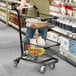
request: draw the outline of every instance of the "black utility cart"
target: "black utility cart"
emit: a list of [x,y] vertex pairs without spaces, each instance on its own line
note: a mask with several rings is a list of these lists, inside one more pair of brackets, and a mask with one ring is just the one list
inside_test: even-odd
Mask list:
[[[26,55],[24,58],[24,51],[23,46],[22,35],[21,28],[20,17],[31,18],[33,17],[28,17],[26,14],[25,16],[20,14],[20,13],[17,8],[13,7],[13,11],[14,10],[17,12],[19,25],[19,30],[20,44],[21,52],[21,56],[15,59],[14,61],[14,65],[16,68],[19,63],[21,59],[22,60],[23,60],[32,62],[40,64],[39,72],[43,74],[44,74],[46,70],[46,66],[47,66],[51,67],[49,68],[53,70],[55,68],[55,64],[58,63],[58,59],[52,55],[57,54],[58,54],[58,51],[52,49],[52,46],[54,49],[55,46],[59,47],[60,43],[50,40],[46,38],[46,40],[45,38],[46,42],[45,46],[43,46],[32,44],[30,44],[35,46],[44,48],[46,50],[44,55],[41,57],[36,56],[32,56],[30,57]],[[51,19],[55,18],[53,17],[48,18],[50,19],[40,19],[43,21],[47,21],[48,22],[48,26],[47,26],[40,28],[34,28],[37,29],[47,29],[55,27],[54,25],[51,25],[51,21],[50,23]],[[35,8],[37,13],[37,16],[39,17],[39,14],[45,15],[46,14],[39,13],[39,11],[37,7],[36,6],[32,6],[31,8]],[[39,61],[39,58],[43,58],[41,59]],[[27,8],[28,8],[28,6],[24,7]],[[32,28],[30,27],[25,27],[28,28]],[[50,50],[50,55],[49,53]],[[36,17],[36,19],[37,19],[37,18]],[[38,19],[39,19],[39,18],[38,18]]]

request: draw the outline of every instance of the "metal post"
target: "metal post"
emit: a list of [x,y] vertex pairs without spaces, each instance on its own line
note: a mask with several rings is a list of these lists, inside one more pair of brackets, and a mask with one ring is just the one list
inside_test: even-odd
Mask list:
[[6,24],[8,27],[8,0],[6,0]]

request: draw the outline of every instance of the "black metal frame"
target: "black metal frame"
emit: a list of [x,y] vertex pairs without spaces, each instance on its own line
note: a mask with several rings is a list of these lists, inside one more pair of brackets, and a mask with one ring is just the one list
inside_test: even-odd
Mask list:
[[[37,61],[26,58],[23,58],[23,50],[22,37],[21,29],[20,20],[20,13],[17,8],[14,7],[13,10],[17,10],[16,11],[18,15],[19,27],[19,33],[20,43],[21,55],[20,57],[15,59],[14,61],[17,61],[19,63],[20,60],[23,60],[32,62],[40,64],[45,65],[45,66],[53,63],[56,64],[54,63],[58,63],[58,59],[54,57],[50,56],[50,58],[40,61]],[[36,10],[37,13],[38,18],[39,16],[39,12],[37,7],[35,6],[34,7],[37,11]],[[58,47],[60,44],[56,42]],[[51,62],[49,61],[54,60]],[[48,62],[48,63],[47,64],[47,62]]]

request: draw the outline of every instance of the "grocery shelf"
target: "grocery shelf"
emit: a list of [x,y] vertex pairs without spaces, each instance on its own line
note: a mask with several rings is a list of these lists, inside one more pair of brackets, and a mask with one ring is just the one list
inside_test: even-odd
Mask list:
[[0,15],[0,19],[4,21],[6,21],[6,18]]
[[1,16],[6,17],[6,14],[2,12],[0,12],[0,14]]
[[65,6],[67,6],[76,7],[76,4],[72,3],[70,3],[64,2]]
[[59,57],[67,62],[75,67],[76,67],[76,58],[74,58],[68,54],[69,53],[64,52],[64,55],[60,54],[58,55]]
[[5,8],[6,6],[6,4],[2,2],[0,2],[0,6]]
[[74,57],[72,58],[76,59],[76,56],[67,51],[64,51],[66,58],[68,54],[69,55],[71,56],[69,57]]
[[[13,2],[18,4],[22,4],[21,3],[20,1],[11,1],[13,0],[9,1],[10,3]],[[29,3],[26,3],[26,5],[29,5]]]
[[67,35],[67,32],[63,33],[65,32],[60,32],[60,30],[61,28],[57,30],[58,26],[56,29],[56,27],[54,28],[50,28],[53,30],[65,35]]
[[[19,26],[9,21],[9,24],[15,28],[15,29],[19,30]],[[21,32],[24,33],[26,33],[26,28],[21,28]]]
[[48,14],[58,17],[65,18],[69,18],[73,20],[76,20],[76,18],[72,16],[69,16],[56,13],[52,12],[51,12]]
[[[56,26],[55,28],[50,28],[50,30],[59,34],[60,35],[65,36],[63,37],[69,38],[76,39],[75,35],[73,38],[72,35],[74,34],[68,35],[68,33],[64,31],[60,32],[60,30],[57,30]],[[60,27],[60,29],[61,29],[61,28]]]
[[15,1],[12,0],[8,2],[12,2],[20,4],[22,2],[15,0],[17,1],[13,0]]
[[58,56],[72,65],[76,67],[76,56],[67,51],[64,51],[63,54],[59,54]]
[[10,10],[7,12],[12,13],[17,15],[17,12],[12,10],[13,11]]
[[2,7],[0,7],[0,9],[5,10],[6,12],[6,8]]

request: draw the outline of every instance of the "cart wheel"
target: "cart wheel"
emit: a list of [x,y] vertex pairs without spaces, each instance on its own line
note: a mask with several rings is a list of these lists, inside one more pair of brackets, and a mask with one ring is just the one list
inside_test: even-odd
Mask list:
[[53,63],[49,65],[49,66],[51,70],[55,69],[55,64]]
[[46,70],[46,66],[40,66],[39,72],[43,74],[44,74]]
[[18,59],[13,61],[14,65],[14,67],[17,67],[18,63],[19,65],[19,60]]
[[38,58],[38,56],[33,56],[33,58],[32,56],[33,60],[37,60]]

